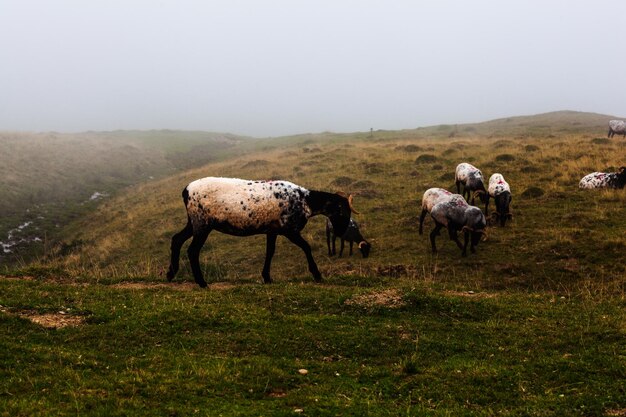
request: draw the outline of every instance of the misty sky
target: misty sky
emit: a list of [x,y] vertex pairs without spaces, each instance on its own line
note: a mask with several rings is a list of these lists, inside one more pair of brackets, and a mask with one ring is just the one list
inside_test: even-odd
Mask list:
[[626,116],[626,47],[623,20],[626,15],[626,1],[484,0],[343,1],[253,0],[113,0],[0,0],[0,130],[61,131],[136,129],[176,129],[217,131],[259,136],[328,131],[342,132],[412,128],[442,123],[477,122],[496,118],[568,109]]

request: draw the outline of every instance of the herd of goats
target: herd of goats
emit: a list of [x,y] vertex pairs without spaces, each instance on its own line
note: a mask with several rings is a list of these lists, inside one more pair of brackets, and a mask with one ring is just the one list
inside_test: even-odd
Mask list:
[[[352,213],[360,214],[353,208],[353,196],[342,193],[332,193],[307,189],[287,181],[253,181],[233,178],[207,177],[192,182],[184,189],[182,195],[187,213],[187,224],[181,231],[173,236],[171,242],[171,260],[167,275],[168,282],[174,278],[179,269],[180,250],[186,240],[193,238],[187,250],[191,269],[196,283],[201,287],[206,287],[199,261],[200,251],[211,231],[215,230],[234,236],[266,235],[266,254],[262,274],[265,283],[271,283],[270,268],[278,234],[284,236],[303,250],[307,258],[309,270],[317,283],[323,279],[313,258],[311,248],[301,233],[310,217],[321,214],[327,216],[326,235],[329,256],[336,255],[335,241],[338,236],[341,240],[340,257],[343,252],[345,240],[350,243],[350,256],[355,242],[364,257],[368,256],[371,246],[362,236],[355,221],[351,217]],[[510,217],[511,190],[503,175],[496,173],[491,176],[486,187],[482,171],[468,163],[461,163],[456,167],[455,178],[457,195],[443,188],[430,188],[424,194],[422,199],[419,232],[421,236],[425,217],[429,213],[435,224],[430,236],[433,254],[437,251],[435,240],[442,228],[447,228],[450,239],[462,250],[462,256],[466,256],[468,243],[472,254],[480,241],[485,239],[490,198],[494,200],[495,210],[491,215],[503,228]],[[579,184],[580,189],[599,188],[624,188],[626,181],[626,167],[622,167],[615,173],[594,172],[583,177]],[[622,133],[626,136],[626,123],[614,124],[611,120],[609,134]],[[477,196],[485,206],[485,213],[474,205]],[[463,232],[464,242],[459,241],[458,232]]]

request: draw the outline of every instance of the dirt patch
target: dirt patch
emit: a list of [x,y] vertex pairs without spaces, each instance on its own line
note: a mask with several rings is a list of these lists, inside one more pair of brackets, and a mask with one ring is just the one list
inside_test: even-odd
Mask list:
[[375,307],[400,308],[406,305],[400,293],[397,289],[390,289],[382,291],[358,295],[351,298],[345,301],[345,305],[357,306],[369,308]]
[[268,397],[273,398],[283,398],[287,396],[287,393],[281,390],[273,390],[267,393],[267,395]]
[[20,316],[44,327],[56,329],[67,327],[77,327],[84,324],[85,318],[81,316],[74,316],[58,313],[48,313],[44,314],[20,314]]
[[77,327],[83,325],[85,322],[85,316],[80,316],[72,315],[62,311],[55,313],[38,313],[34,311],[19,311],[17,312],[4,309],[0,309],[1,312],[12,315],[18,316],[46,328],[54,329],[58,329],[66,327]]

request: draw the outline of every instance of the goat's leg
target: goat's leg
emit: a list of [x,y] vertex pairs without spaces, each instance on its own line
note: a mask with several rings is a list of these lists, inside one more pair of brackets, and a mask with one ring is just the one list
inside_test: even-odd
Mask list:
[[177,273],[179,269],[179,265],[180,251],[182,246],[193,234],[193,230],[191,222],[188,217],[187,225],[178,233],[173,236],[171,240],[171,259],[169,268],[166,276],[168,281],[170,281],[174,278]]
[[339,257],[342,257],[343,255],[344,247],[345,243],[344,239],[340,239],[340,248]]
[[460,194],[461,193],[460,188],[461,182],[458,180],[456,180],[455,185],[456,183],[457,194]]
[[307,241],[297,232],[292,234],[286,235],[289,240],[303,250],[307,258],[309,271],[312,273],[313,277],[316,282],[321,282],[322,278],[321,274],[313,258],[311,248]]
[[277,236],[276,234],[269,234],[268,232],[267,236],[266,251],[266,256],[264,265],[262,273],[262,278],[263,276],[264,283],[268,284],[272,282],[270,275],[271,260],[274,254]]
[[[469,202],[470,196],[470,192],[469,194],[468,189],[464,184],[463,189],[463,190],[461,194],[464,199],[468,202]],[[467,198],[466,196],[467,193]]]
[[200,251],[206,240],[211,230],[212,229],[203,229],[203,230],[195,234],[194,235],[191,243],[187,251],[190,264],[194,277],[195,281],[200,287],[205,288],[207,284],[203,277],[203,276],[199,261],[199,257]]
[[[466,256],[468,243],[470,239],[470,232],[466,230],[464,233],[464,245],[463,249],[462,256]],[[471,253],[475,253],[475,248],[473,243],[472,242],[470,249]]]
[[419,235],[422,235],[423,233],[423,224],[428,210],[422,209],[422,211],[420,215],[419,230]]
[[449,236],[450,240],[454,241],[461,250],[464,250],[464,246],[461,243],[458,238],[457,229],[451,226],[448,227]]
[[328,255],[330,256],[334,255],[333,254],[331,250],[331,235],[330,231],[327,226],[326,233],[326,240],[328,251]]
[[431,231],[430,236],[431,245],[433,254],[437,252],[437,250],[435,240],[436,236],[439,235],[440,230],[443,226],[439,223],[436,223],[435,228]]
[[485,195],[485,217],[489,216],[488,215],[488,211],[490,196],[491,195],[487,192]]
[[349,256],[352,256],[353,252],[353,243],[355,242],[350,241],[349,244]]

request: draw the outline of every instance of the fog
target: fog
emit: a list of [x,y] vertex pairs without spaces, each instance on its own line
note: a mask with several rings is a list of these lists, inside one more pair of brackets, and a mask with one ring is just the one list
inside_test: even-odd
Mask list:
[[136,129],[176,129],[217,131],[258,136],[270,136],[323,131],[343,132],[409,128],[444,123],[476,122],[496,118],[566,109],[626,116],[625,48],[621,18],[626,15],[626,2],[618,0],[570,1],[542,0],[476,1],[337,1],[251,1],[127,0],[122,1],[0,0],[0,130],[61,131]]

